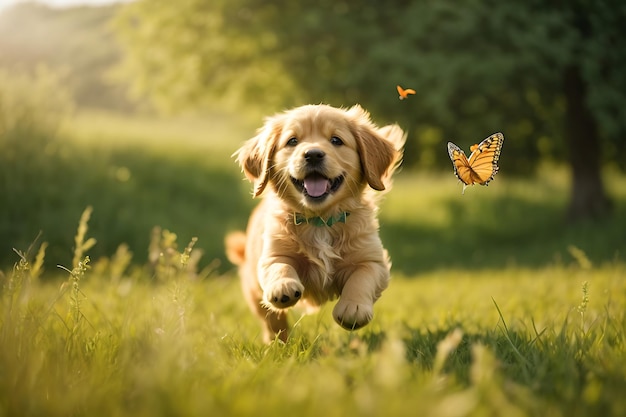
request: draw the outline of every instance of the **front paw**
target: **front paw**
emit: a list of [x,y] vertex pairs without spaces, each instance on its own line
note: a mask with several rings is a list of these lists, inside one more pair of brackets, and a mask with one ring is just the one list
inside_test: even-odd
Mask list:
[[300,281],[292,278],[282,278],[273,283],[267,288],[265,289],[263,299],[265,305],[271,309],[284,309],[293,306],[299,301],[302,296],[304,291],[304,287]]
[[356,330],[368,324],[373,319],[373,305],[368,303],[365,304],[352,302],[342,299],[340,299],[335,306],[333,310],[333,316],[335,320],[339,325],[348,330]]

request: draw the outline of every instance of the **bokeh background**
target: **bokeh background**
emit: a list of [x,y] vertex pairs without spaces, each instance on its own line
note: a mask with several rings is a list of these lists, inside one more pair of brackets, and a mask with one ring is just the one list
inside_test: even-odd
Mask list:
[[[262,123],[263,117],[293,106],[317,102],[346,107],[359,103],[370,111],[376,124],[398,123],[409,133],[403,168],[382,212],[382,232],[397,269],[410,275],[443,265],[464,267],[506,264],[543,264],[557,260],[571,243],[583,248],[593,261],[614,260],[626,249],[625,133],[626,121],[626,3],[619,0],[597,2],[573,1],[360,1],[148,0],[134,2],[79,4],[8,2],[0,9],[0,266],[9,267],[18,259],[12,248],[26,252],[33,243],[48,242],[47,259],[53,264],[70,265],[77,222],[85,207],[93,207],[89,233],[99,242],[89,252],[96,259],[129,250],[136,265],[149,264],[157,237],[166,230],[174,232],[181,246],[196,236],[200,269],[226,271],[222,240],[226,231],[243,227],[254,202],[231,155]],[[446,152],[449,139],[466,149],[498,130],[506,136],[498,177],[488,188],[470,188],[462,198]],[[397,100],[396,84],[418,91],[407,100]]]

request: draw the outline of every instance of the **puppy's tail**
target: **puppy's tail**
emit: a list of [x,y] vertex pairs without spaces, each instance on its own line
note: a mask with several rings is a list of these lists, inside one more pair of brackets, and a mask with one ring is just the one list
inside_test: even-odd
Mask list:
[[244,262],[245,258],[246,234],[241,231],[236,231],[227,234],[225,238],[225,243],[226,255],[229,261],[235,265],[240,265]]

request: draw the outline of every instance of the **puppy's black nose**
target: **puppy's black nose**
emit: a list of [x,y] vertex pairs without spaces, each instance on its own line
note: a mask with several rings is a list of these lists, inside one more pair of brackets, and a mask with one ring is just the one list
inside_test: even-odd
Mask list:
[[317,149],[313,148],[315,149],[310,149],[305,152],[304,155],[306,161],[313,164],[321,162],[324,159],[325,155],[324,151]]

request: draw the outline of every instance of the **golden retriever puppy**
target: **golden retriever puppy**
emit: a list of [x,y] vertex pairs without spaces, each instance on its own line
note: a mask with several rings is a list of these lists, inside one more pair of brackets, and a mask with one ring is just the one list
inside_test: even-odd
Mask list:
[[252,310],[264,323],[264,342],[270,342],[277,336],[285,342],[288,335],[286,309],[298,303],[314,308],[327,301],[339,298],[333,310],[333,318],[345,329],[357,329],[369,323],[373,316],[373,305],[387,286],[390,278],[390,262],[378,235],[377,206],[379,192],[388,189],[391,183],[390,177],[400,161],[405,138],[403,131],[396,124],[379,128],[372,123],[368,113],[358,105],[346,110],[324,105],[305,105],[268,118],[256,136],[246,142],[236,153],[244,174],[254,185],[253,196],[263,198],[251,215],[246,233],[234,232],[226,236],[226,250],[229,260],[238,266],[245,297]]

